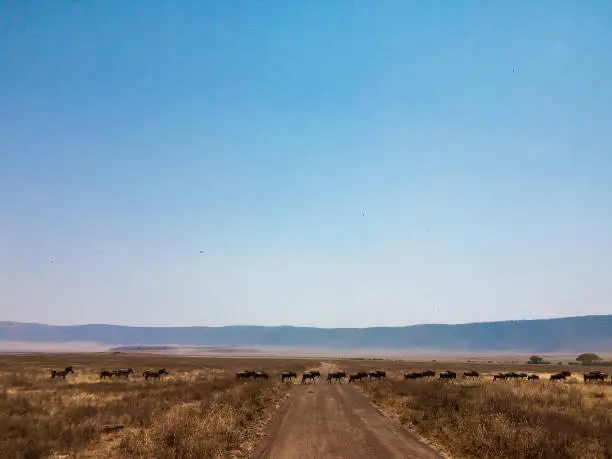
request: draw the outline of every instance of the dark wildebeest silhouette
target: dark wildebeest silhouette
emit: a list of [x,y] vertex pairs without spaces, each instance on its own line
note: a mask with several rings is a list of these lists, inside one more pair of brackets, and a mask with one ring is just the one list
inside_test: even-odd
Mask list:
[[422,372],[423,377],[435,377],[436,374],[434,370],[426,370]]
[[282,372],[281,375],[281,382],[285,382],[286,379],[291,380],[295,378],[297,378],[297,374],[298,373],[290,371],[292,372]]
[[591,372],[583,374],[584,382],[586,383],[589,381],[603,381],[607,378],[607,374],[604,373],[600,371],[591,371]]
[[559,372],[561,373],[556,373],[551,375],[550,378],[551,381],[565,380],[566,379],[568,375],[566,373],[568,372]]
[[473,377],[471,378],[480,377],[479,372],[478,372],[474,370],[470,370],[463,373],[463,376],[466,377]]
[[335,371],[333,372],[329,372],[327,376],[327,383],[331,383],[335,380],[337,380],[341,385],[342,381],[342,378],[346,377],[346,373],[343,371]]
[[254,375],[253,374],[253,378],[257,380],[260,379],[269,379],[269,375],[266,372],[262,371],[256,371]]
[[301,383],[303,384],[309,380],[311,380],[314,382],[315,382],[315,378],[312,374],[311,372],[304,372],[302,375]]
[[312,371],[308,371],[303,373],[301,382],[304,383],[308,381],[308,380],[312,380],[314,384],[315,382],[316,384],[316,378],[320,377],[320,373],[317,369]]
[[445,371],[440,372],[439,377],[441,379],[456,379],[456,372],[449,370]]
[[163,375],[168,375],[168,373],[166,369],[161,369],[156,371],[150,370],[145,370],[143,373],[143,377],[147,380],[150,378],[157,380]]
[[236,373],[236,379],[245,379],[254,378],[256,372],[251,370],[248,370],[244,371],[240,371]]
[[100,379],[104,379],[107,378],[112,379],[112,376],[116,375],[115,371],[104,370],[100,372]]
[[528,381],[529,380],[538,380],[540,379],[538,375],[534,374],[527,376]]
[[129,375],[134,373],[134,370],[131,368],[127,368],[129,369],[118,369],[114,371],[114,374],[119,377],[125,376],[123,377],[129,378]]
[[382,378],[386,378],[386,371],[377,370],[368,372],[369,379],[375,379],[379,380]]
[[65,379],[67,374],[72,373],[74,373],[73,366],[68,366],[70,367],[67,367],[63,370],[58,370],[52,369],[51,372],[51,377],[52,379],[57,378],[55,377]]
[[349,375],[349,383],[357,381],[363,381],[361,380],[369,375],[365,372],[359,372],[357,373],[353,373]]
[[408,380],[409,379],[420,379],[424,377],[423,372],[410,372],[412,373],[408,373],[404,374],[404,379]]
[[499,379],[503,380],[510,379],[515,379],[520,378],[527,377],[527,374],[523,373],[509,372],[505,372],[507,373],[499,373],[495,375],[493,379],[495,380]]

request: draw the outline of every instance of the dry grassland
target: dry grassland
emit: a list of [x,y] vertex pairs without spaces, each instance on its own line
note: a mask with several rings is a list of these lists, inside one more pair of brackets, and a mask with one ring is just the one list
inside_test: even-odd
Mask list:
[[[298,371],[319,365],[319,361],[267,359],[207,358],[104,354],[90,355],[46,355],[0,356],[0,449],[2,458],[85,457],[154,458],[203,458],[241,456],[248,455],[258,438],[259,430],[291,386],[280,384],[279,372],[289,370]],[[267,381],[235,381],[235,372],[242,369],[264,370],[272,377]],[[126,379],[99,380],[101,369],[134,368],[136,375]],[[140,376],[144,370],[166,368],[170,373],[159,381],[146,381]],[[50,369],[60,369],[73,365],[76,374],[69,374],[65,380],[50,379]]]
[[[0,356],[0,449],[2,458],[84,457],[133,458],[184,458],[247,457],[259,439],[263,428],[291,386],[280,384],[279,372],[289,370],[300,371],[321,366],[318,360],[257,358],[214,358],[100,354],[46,355]],[[383,413],[394,418],[455,457],[474,458],[612,458],[612,384],[582,384],[580,372],[598,369],[572,366],[509,364],[478,362],[414,362],[383,360],[340,359],[328,361],[322,366],[349,372],[378,369],[387,370],[388,379],[381,381],[367,381],[357,385]],[[577,375],[566,382],[536,381],[492,381],[491,375],[501,371],[515,371],[539,374],[543,378],[562,370],[570,370]],[[426,370],[455,370],[460,378],[452,383],[438,380],[403,380],[403,372]],[[235,372],[244,369],[264,370],[272,376],[269,381],[235,381]],[[134,368],[136,376],[128,379],[99,380],[101,369]],[[146,381],[140,376],[144,370],[167,368],[170,374],[159,381]],[[77,373],[64,380],[50,380],[50,368],[59,369],[73,365]],[[483,376],[473,380],[460,377],[464,370],[478,370]]]
[[[442,363],[430,362],[360,362],[342,361],[335,364],[351,372],[378,368],[387,370],[388,379],[380,382],[368,381],[359,386],[380,410],[421,435],[432,444],[437,445],[454,457],[473,458],[612,458],[612,386],[609,381],[604,384],[582,384],[582,372],[599,369],[595,367],[544,365],[520,365],[447,362]],[[448,369],[458,372],[458,380],[451,382],[433,378],[429,380],[403,380],[403,372]],[[492,381],[492,375],[501,371],[513,371],[539,374],[542,379],[538,381]],[[553,382],[548,380],[549,375],[562,370],[572,370],[574,374],[567,382]],[[462,378],[463,372],[471,369],[481,372],[481,377],[474,379]]]

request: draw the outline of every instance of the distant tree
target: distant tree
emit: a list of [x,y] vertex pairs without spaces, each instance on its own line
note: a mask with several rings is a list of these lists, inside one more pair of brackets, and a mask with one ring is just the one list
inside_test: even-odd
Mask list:
[[584,365],[588,365],[596,363],[600,361],[601,361],[601,359],[597,354],[593,353],[581,353],[576,359],[576,361],[580,362]]
[[542,357],[535,355],[533,355],[529,357],[529,362],[527,363],[533,364],[537,364],[542,363],[543,359]]

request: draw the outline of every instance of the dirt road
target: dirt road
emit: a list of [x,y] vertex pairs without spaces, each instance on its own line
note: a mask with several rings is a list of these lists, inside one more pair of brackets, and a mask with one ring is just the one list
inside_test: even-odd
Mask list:
[[322,382],[315,385],[295,385],[290,397],[271,425],[269,432],[255,452],[254,458],[302,459],[347,458],[353,459],[368,458],[388,459],[401,458],[415,458],[438,459],[442,457],[409,432],[380,415],[369,403],[363,395],[347,384],[326,384]]

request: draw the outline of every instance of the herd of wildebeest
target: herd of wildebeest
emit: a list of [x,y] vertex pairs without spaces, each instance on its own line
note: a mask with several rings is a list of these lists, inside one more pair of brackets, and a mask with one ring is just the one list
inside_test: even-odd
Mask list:
[[[343,371],[329,371],[325,380],[329,383],[337,382],[341,384],[343,379],[348,378],[349,383],[370,379],[379,380],[387,377],[386,372],[382,370],[376,370],[365,372],[347,373]],[[492,380],[509,380],[516,379],[539,380],[540,376],[533,374],[510,372],[494,374]],[[99,375],[99,379],[111,379],[115,377],[119,378],[123,377],[128,378],[136,372],[131,368],[126,369],[102,370]],[[264,371],[244,370],[236,373],[236,380],[248,379],[259,380],[263,379],[267,380],[270,376]],[[412,380],[426,378],[432,378],[436,376],[436,372],[432,370],[406,373],[403,376],[405,380]],[[593,381],[605,381],[609,376],[601,371],[591,371],[582,375],[585,383]],[[166,368],[158,370],[145,370],[141,376],[146,380],[152,379],[158,380],[164,375],[168,375]],[[302,373],[301,383],[315,382],[321,375],[318,370],[312,370]],[[51,370],[51,378],[60,378],[65,379],[67,375],[74,372],[73,366],[69,366],[62,370]],[[564,380],[573,375],[568,370],[550,375],[550,381]],[[280,374],[282,382],[296,380],[299,375],[293,371],[287,371]],[[449,370],[439,372],[438,377],[445,380],[457,378],[457,373]],[[480,378],[480,373],[473,370],[463,372],[463,378]]]
[[[515,372],[506,372],[493,375],[493,380],[508,380],[517,379],[538,380],[541,378],[536,374],[528,374],[523,372],[519,373]],[[608,375],[600,371],[592,371],[587,373],[583,373],[584,382],[595,381],[605,381]],[[426,371],[409,373],[404,374],[404,379],[418,379],[426,377],[435,377],[435,372],[431,370]],[[564,380],[573,374],[569,371],[562,371],[549,376],[551,381]],[[439,377],[442,379],[457,379],[457,373],[449,370],[439,373]],[[464,378],[476,378],[480,377],[480,373],[474,370],[470,370],[463,373]]]
[[[102,370],[99,375],[99,379],[112,379],[112,376],[129,378],[130,375],[135,375],[133,368],[129,368],[125,369]],[[141,376],[147,380],[150,378],[157,380],[164,375],[169,375],[168,371],[164,368],[159,370],[145,370]],[[74,367],[70,366],[62,370],[56,370],[54,369],[50,370],[51,376],[52,379],[59,378],[65,379],[68,374],[75,374]]]
[[[342,379],[348,377],[350,382],[360,380],[365,377],[380,379],[386,377],[386,371],[377,370],[376,371],[355,373],[347,375],[345,371],[332,371],[327,374],[327,382],[337,381],[341,383]],[[246,371],[240,371],[236,373],[236,379],[269,379],[269,375],[266,372],[248,370]],[[303,373],[301,380],[302,383],[306,383],[310,381],[316,384],[316,380],[322,376],[318,370],[311,370]],[[281,382],[290,381],[296,379],[298,375],[293,371],[281,372]]]

